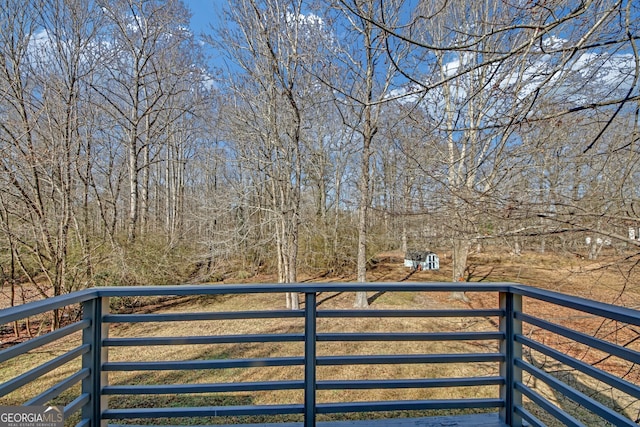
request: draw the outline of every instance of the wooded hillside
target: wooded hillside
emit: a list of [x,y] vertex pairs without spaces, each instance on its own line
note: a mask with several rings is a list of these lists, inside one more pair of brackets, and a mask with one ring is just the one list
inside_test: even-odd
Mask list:
[[[638,256],[640,69],[640,4],[631,0],[484,1],[348,0],[229,0],[207,37],[189,31],[190,10],[180,0],[4,0],[0,12],[0,275],[15,304],[20,303],[19,285],[27,283],[45,297],[96,285],[155,284],[243,279],[269,271],[283,284],[311,276],[347,276],[366,282],[373,257],[383,251],[440,250],[452,253],[451,281],[469,278],[468,252],[488,244],[508,249],[510,253],[555,251],[595,259],[605,247],[632,264],[622,275],[630,276]],[[358,295],[356,305],[367,306],[367,295]],[[287,305],[297,307],[297,297],[289,294]]]

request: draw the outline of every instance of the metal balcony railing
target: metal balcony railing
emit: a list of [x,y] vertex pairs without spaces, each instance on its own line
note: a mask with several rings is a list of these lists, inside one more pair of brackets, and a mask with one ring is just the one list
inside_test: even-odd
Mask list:
[[[227,420],[291,420],[315,427],[317,419],[338,420],[345,414],[366,413],[393,417],[495,412],[505,426],[582,425],[635,425],[640,413],[638,380],[640,311],[624,308],[516,284],[444,283],[365,283],[225,285],[96,288],[0,310],[0,324],[5,337],[28,324],[42,324],[54,310],[67,314],[60,328],[0,349],[0,405],[62,405],[69,425],[88,426],[158,423],[158,419],[187,424]],[[375,304],[369,309],[324,309],[320,303],[338,293],[357,291],[405,296],[409,304]],[[163,310],[121,312],[112,308],[127,298],[217,296],[201,302],[194,313],[192,304],[178,304]],[[242,304],[250,295],[286,292],[304,294],[301,310],[283,310]],[[472,301],[481,301],[483,307],[450,303],[454,308],[437,308],[428,298],[453,291],[473,293]],[[384,378],[375,368],[401,366],[420,368],[436,366],[441,375]],[[200,333],[197,325],[232,321],[250,326],[228,326],[228,333]],[[284,393],[295,401],[262,404],[251,396]],[[374,389],[388,392],[390,399],[350,399],[351,393],[371,393]],[[331,373],[367,367],[372,375],[333,378]],[[473,375],[451,375],[451,366],[476,367]],[[243,381],[240,373],[250,369],[266,371],[255,380]],[[235,295],[235,310],[222,309],[222,295]],[[225,346],[223,352],[201,351],[196,358],[187,349],[196,347],[208,349]],[[462,390],[458,397],[432,397],[442,390]],[[173,324],[185,325],[180,336],[163,333]],[[281,355],[256,348],[270,349],[284,347],[295,353]],[[152,397],[169,394],[170,404],[158,404]],[[266,331],[254,325],[266,324],[287,326]],[[227,404],[215,396],[243,396]],[[378,343],[377,353],[367,353],[367,343]],[[394,318],[395,330],[378,330]],[[410,389],[413,393],[406,399],[397,396]],[[411,351],[404,350],[405,343],[414,343]]]

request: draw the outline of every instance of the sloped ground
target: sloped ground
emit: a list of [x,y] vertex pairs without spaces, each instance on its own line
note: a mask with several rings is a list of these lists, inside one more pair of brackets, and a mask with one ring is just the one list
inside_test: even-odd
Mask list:
[[[548,253],[525,252],[517,256],[501,249],[487,248],[481,253],[472,253],[468,259],[466,280],[470,282],[513,282],[632,308],[640,308],[640,268],[637,264],[640,260],[630,254],[606,252],[596,260],[589,260],[581,256],[572,254],[564,255]],[[451,265],[451,256],[449,252],[439,252],[440,260],[440,271],[413,271],[403,266],[403,254],[399,252],[380,253],[369,272],[369,281],[450,281],[452,276]]]
[[[597,260],[589,260],[582,256],[569,253],[561,254],[551,253],[523,252],[519,257],[502,248],[487,247],[480,253],[472,253],[469,258],[467,272],[465,279],[470,282],[515,282],[632,308],[640,308],[640,265],[640,257],[635,253],[619,253],[612,250],[605,250]],[[412,271],[403,265],[404,254],[398,250],[379,254],[371,260],[368,270],[368,280],[375,282],[392,282],[413,281],[422,282],[451,280],[451,253],[446,251],[437,251],[440,258],[440,271]],[[16,288],[14,297],[17,304],[41,299],[41,295],[29,284],[22,284]],[[355,280],[355,276],[329,277],[325,274],[312,275],[302,272],[299,276],[301,282],[347,282]],[[261,274],[241,280],[231,277],[220,283],[267,283],[276,281],[274,274]],[[8,283],[0,284],[0,309],[10,305],[11,291]]]
[[[516,282],[630,307],[638,307],[640,288],[634,269],[636,260],[622,254],[606,253],[594,262],[578,256],[564,256],[527,252],[518,257],[501,250],[486,250],[470,256],[467,279],[471,282]],[[170,300],[139,300],[113,308],[125,311],[200,311],[209,309],[213,303],[218,310],[284,308],[284,295],[254,295],[245,297],[185,298]],[[536,315],[637,350],[639,334],[627,325],[604,323],[559,307],[526,300],[526,309]],[[413,293],[370,294],[369,299],[373,308],[404,308],[497,307],[496,294],[469,293],[470,302],[452,299],[450,293]],[[373,260],[368,274],[371,281],[404,282],[448,281],[451,276],[451,257],[447,252],[439,252],[441,269],[437,271],[413,271],[403,266],[403,254],[398,252],[381,253]],[[557,336],[531,328],[524,332],[574,357],[603,368],[634,383],[640,383],[640,374],[635,366],[630,366]],[[298,322],[261,322],[255,325],[246,322],[242,327],[221,322],[197,326],[199,333],[214,335],[229,333],[254,333],[256,329],[265,328],[270,332],[289,332],[302,330]],[[183,348],[173,349],[177,358],[261,357],[281,352],[286,355],[300,351],[295,345],[291,348],[284,346],[276,348],[236,348],[216,347],[216,353],[189,353]],[[357,325],[350,319],[331,319],[331,323],[319,325],[330,331],[341,331],[356,328],[407,331],[417,326],[414,321],[365,322]],[[429,319],[419,326],[420,330],[445,327],[458,331],[496,329],[492,319],[442,319],[437,322]],[[192,334],[195,330],[180,324],[175,330],[158,330],[157,325],[143,324],[138,326],[125,325],[115,326],[112,332],[116,336]],[[422,348],[383,345],[382,347],[356,345],[336,348],[328,344],[318,348],[319,353],[333,354],[345,351],[379,353],[394,351],[410,353],[421,352]],[[354,295],[346,293],[328,293],[317,296],[321,308],[352,308]],[[430,377],[443,372],[419,372],[403,367],[384,368],[375,374],[384,378]],[[366,378],[372,374],[371,370],[349,367],[319,373],[339,379]],[[530,362],[561,375],[574,375],[562,366],[549,365],[550,361],[541,359],[535,354],[528,354]],[[584,378],[570,377],[570,381],[592,394],[608,393],[601,385],[584,382]],[[217,379],[251,381],[264,379],[253,373],[228,372],[231,377]],[[151,347],[150,354],[113,351],[114,359],[128,360],[130,356],[158,358]],[[297,396],[271,396],[256,396],[257,403],[277,403],[292,400]],[[479,366],[456,366],[453,375],[475,375]],[[383,396],[369,392],[365,395],[346,395],[355,400],[391,398],[387,393]],[[353,278],[308,277],[301,281],[348,281]],[[150,379],[143,377],[112,378],[127,383],[143,383]],[[261,370],[260,375],[288,376],[288,372]],[[147,401],[132,401],[128,397],[125,402],[113,401],[114,405],[122,404],[147,405]],[[273,275],[245,280],[249,282],[273,282]],[[415,395],[410,398],[450,398],[450,395]],[[186,383],[208,380],[199,377],[178,378]],[[5,345],[11,345],[12,334],[4,334]],[[319,399],[333,400],[337,396],[320,394]],[[549,398],[563,399],[549,390]],[[476,391],[482,394],[495,392],[489,389]],[[172,356],[164,348],[163,357]],[[440,348],[430,347],[430,351],[439,352]],[[32,333],[37,334],[38,330],[34,324]],[[8,296],[3,289],[4,303]],[[484,343],[470,343],[477,346]],[[472,393],[465,389],[462,393]]]

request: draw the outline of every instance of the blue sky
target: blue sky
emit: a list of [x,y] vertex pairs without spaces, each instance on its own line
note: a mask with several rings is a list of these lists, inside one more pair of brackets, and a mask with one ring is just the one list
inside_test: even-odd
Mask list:
[[182,0],[192,12],[191,27],[196,35],[198,35],[203,32],[209,32],[210,25],[216,25],[218,14],[225,2],[224,0]]

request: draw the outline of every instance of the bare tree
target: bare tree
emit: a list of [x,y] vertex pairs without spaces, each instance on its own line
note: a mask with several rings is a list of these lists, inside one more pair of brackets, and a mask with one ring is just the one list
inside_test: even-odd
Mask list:
[[111,0],[103,3],[102,10],[109,22],[110,35],[113,45],[109,47],[111,54],[107,78],[94,84],[94,88],[101,94],[109,112],[124,132],[122,136],[126,143],[129,197],[127,234],[129,242],[135,241],[140,221],[145,223],[149,205],[149,190],[150,168],[161,148],[155,143],[160,135],[164,135],[168,126],[186,110],[181,105],[176,114],[175,98],[191,88],[183,80],[193,81],[192,62],[183,62],[186,58],[183,52],[189,52],[192,35],[187,31],[188,13],[183,4],[177,0],[162,2],[154,0]]
[[[606,87],[618,86],[615,90],[595,92],[588,87],[603,83],[601,71],[614,68],[616,51],[635,47],[637,29],[631,21],[633,4],[626,1],[596,1],[580,2],[568,0],[550,4],[487,2],[471,4],[459,1],[421,2],[410,17],[399,23],[381,16],[368,16],[353,5],[348,9],[386,33],[386,48],[389,59],[409,83],[405,92],[397,95],[409,100],[414,99],[423,108],[429,124],[425,129],[426,134],[441,139],[441,158],[446,171],[438,180],[446,184],[451,222],[450,234],[453,253],[453,281],[462,278],[471,241],[477,236],[479,215],[492,209],[500,210],[510,203],[512,192],[504,191],[503,185],[516,175],[526,151],[518,132],[523,123],[541,122],[566,115],[587,111],[609,115],[584,149],[589,151],[603,136],[615,117],[637,96],[637,71],[626,67],[627,78],[606,83]],[[544,103],[556,105],[553,111],[543,109]]]
[[[501,23],[500,2],[477,3],[472,6],[455,2],[429,4],[419,12],[431,17],[428,26],[422,27],[423,37],[440,46],[451,46],[447,49],[430,52],[430,63],[424,66],[430,72],[419,85],[429,88],[417,98],[418,108],[412,113],[431,143],[423,148],[434,154],[442,166],[434,169],[422,168],[437,182],[443,183],[443,198],[448,214],[447,224],[452,252],[452,281],[464,280],[467,258],[471,243],[479,234],[478,223],[482,210],[487,208],[505,176],[515,167],[516,152],[521,145],[513,133],[513,121],[517,114],[513,87],[502,82],[513,80],[513,71],[504,64],[494,65],[492,59],[510,46],[511,40],[495,37],[489,42],[482,41],[477,34],[491,34]],[[450,31],[448,23],[455,21],[463,11],[467,22],[457,31]],[[473,49],[456,49],[459,45],[474,46]],[[467,299],[464,295],[453,294],[456,298]]]
[[306,98],[314,102],[304,110],[305,123],[309,123],[305,129],[305,161],[303,165],[304,182],[303,197],[303,213],[305,202],[307,206],[303,227],[308,240],[308,253],[304,254],[308,262],[307,267],[319,269],[324,269],[323,273],[342,274],[353,269],[353,261],[354,234],[348,220],[351,211],[346,205],[350,174],[358,157],[359,147],[351,142],[351,131],[344,127],[342,118],[334,106],[334,95],[325,85],[314,85],[307,91]]
[[[383,54],[387,34],[373,23],[385,16],[392,21],[399,13],[396,2],[387,2],[382,10],[376,1],[339,1],[335,6],[340,13],[334,20],[343,24],[343,28],[350,40],[350,46],[333,43],[326,48],[333,57],[331,67],[325,67],[326,71],[317,73],[321,80],[339,95],[336,99],[336,105],[344,119],[344,125],[354,133],[353,141],[361,146],[358,187],[359,195],[357,230],[358,234],[357,253],[357,282],[366,282],[366,272],[368,260],[367,247],[369,224],[369,215],[372,199],[371,183],[373,146],[374,138],[378,132],[381,110],[378,106],[387,96],[393,81],[393,71]],[[367,292],[357,292],[354,306],[364,308],[368,307]]]
[[[229,18],[238,31],[230,31],[223,42],[228,53],[235,65],[234,73],[243,72],[237,76],[233,94],[241,116],[235,119],[237,127],[234,131],[236,141],[250,145],[241,147],[242,159],[251,166],[266,198],[267,205],[261,206],[272,220],[278,270],[278,281],[285,283],[294,283],[297,279],[303,158],[302,111],[305,75],[302,65],[313,56],[307,51],[318,23],[303,14],[303,2],[291,0],[285,1],[269,0],[265,1],[247,0],[240,2],[234,2],[228,10]],[[298,294],[287,294],[287,307],[298,308]]]
[[[93,5],[87,2],[10,2],[3,6],[1,29],[3,64],[0,77],[2,92],[0,107],[4,117],[0,130],[4,153],[2,163],[5,178],[2,186],[5,217],[3,231],[10,235],[14,253],[22,271],[44,298],[72,290],[73,286],[69,257],[70,234],[74,228],[82,245],[83,261],[90,276],[90,264],[84,231],[78,225],[74,200],[77,189],[76,165],[84,147],[82,135],[83,129],[82,111],[88,89],[82,82],[91,73],[95,63],[89,52],[99,26],[93,17]],[[58,327],[58,315],[53,318],[53,328]],[[44,275],[44,282],[36,278],[40,274]]]

